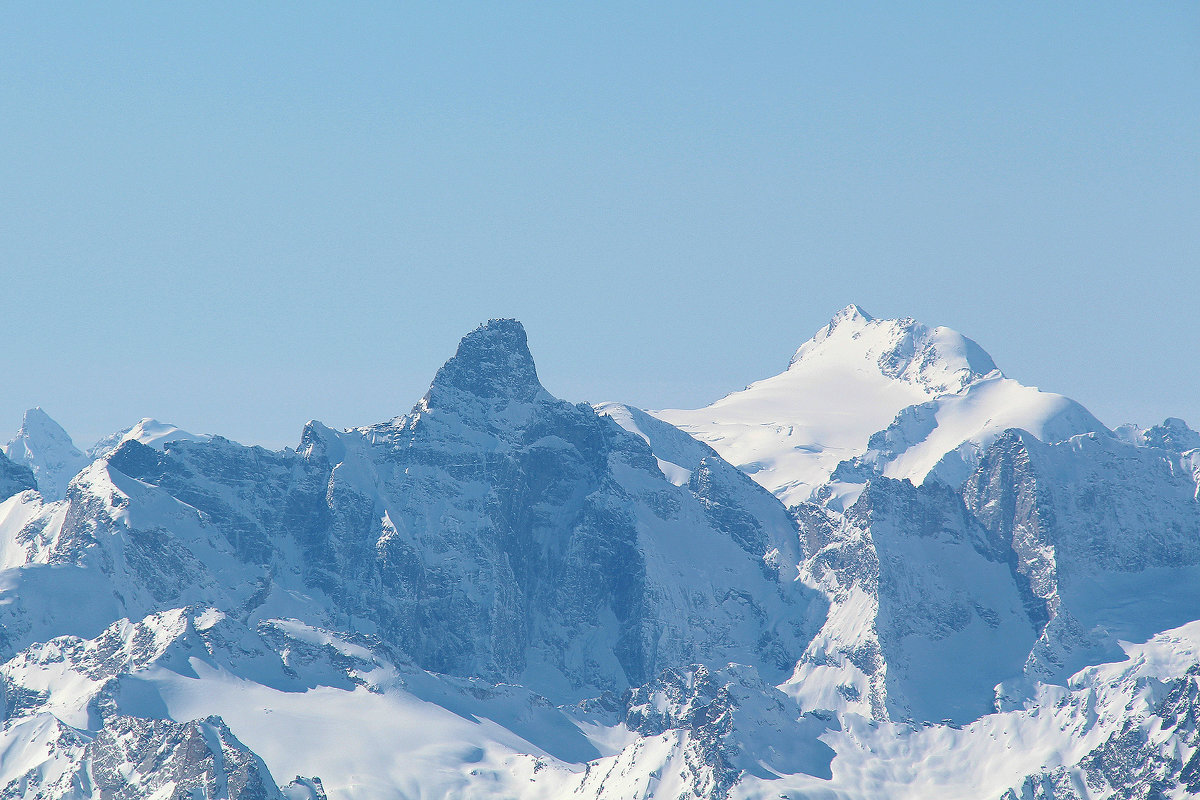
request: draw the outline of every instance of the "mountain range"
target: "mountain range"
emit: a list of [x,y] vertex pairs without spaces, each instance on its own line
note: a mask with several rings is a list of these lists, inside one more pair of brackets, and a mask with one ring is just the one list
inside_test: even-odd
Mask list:
[[1200,435],[1180,420],[1110,430],[1078,403],[1007,378],[978,344],[957,332],[907,319],[881,320],[849,305],[799,348],[785,370],[699,409],[644,410],[618,403],[569,404],[544,390],[520,322],[495,319],[468,333],[408,414],[344,431],[309,421],[292,449],[267,450],[145,419],[83,451],[42,409],[31,409],[0,457],[0,798],[285,798],[289,800],[415,798],[965,798],[1087,800],[1200,795]]

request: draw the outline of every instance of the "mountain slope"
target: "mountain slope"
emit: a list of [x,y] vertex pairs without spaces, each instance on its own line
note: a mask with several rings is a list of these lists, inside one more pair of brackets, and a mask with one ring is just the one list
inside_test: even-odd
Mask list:
[[[558,401],[541,388],[520,324],[500,319],[468,335],[411,414],[377,425],[338,433],[313,422],[304,431],[299,451],[270,452],[220,439],[165,442],[159,451],[131,439],[83,471],[71,484],[64,503],[23,507],[3,533],[15,543],[9,573],[26,603],[12,606],[7,643],[13,649],[57,633],[91,635],[107,613],[136,619],[166,608],[203,602],[251,618],[294,616],[321,626],[371,631],[425,668],[454,675],[521,683],[563,702],[639,685],[664,668],[737,660],[753,664],[767,675],[786,675],[818,623],[810,621],[810,592],[794,580],[799,556],[794,522],[758,497],[761,517],[730,500],[714,503],[710,489],[675,486],[662,475],[646,443],[586,407]],[[54,608],[65,584],[96,587],[95,621]],[[27,603],[46,603],[33,624]]]
[[980,379],[958,392],[903,409],[887,428],[870,438],[867,452],[857,460],[883,476],[920,483],[932,476],[952,486],[959,486],[973,470],[983,452],[1008,429],[1022,429],[1045,442],[1058,442],[1080,433],[1107,432],[1106,428],[1082,406],[1068,398],[1021,385],[1016,381],[994,374]]
[[1039,632],[1010,568],[1007,550],[971,515],[956,492],[939,483],[917,487],[905,482],[876,477],[847,512],[820,523],[810,519],[805,525],[817,547],[802,569],[803,577],[830,597],[831,607],[826,623],[783,688],[805,707],[851,711],[878,719],[969,722],[993,711],[995,684],[1018,676]]
[[0,451],[0,502],[18,493],[28,490],[37,490],[37,485],[32,470],[26,465],[13,462],[4,453]]
[[1047,623],[1025,669],[1034,679],[1057,682],[1084,666],[1120,656],[1119,641],[1142,641],[1162,630],[1200,618],[1200,511],[1192,471],[1180,455],[1155,447],[1137,447],[1100,434],[1083,435],[1048,445],[1023,432],[1010,430],[993,445],[963,488],[963,498],[973,514],[1012,550],[1014,570],[1027,587],[1028,599]]

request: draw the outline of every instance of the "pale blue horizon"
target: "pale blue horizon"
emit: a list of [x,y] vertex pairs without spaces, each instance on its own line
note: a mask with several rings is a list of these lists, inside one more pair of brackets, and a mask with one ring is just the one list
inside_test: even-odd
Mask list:
[[466,332],[490,317],[522,319],[545,386],[570,401],[618,400],[642,407],[696,407],[783,369],[791,352],[844,305],[954,328],[980,343],[1011,378],[1077,399],[1111,426],[1180,417],[1199,427],[1200,174],[1200,9],[1193,4],[924,4],[914,9],[879,3],[803,7],[672,4],[544,7],[264,4],[116,8],[8,4],[0,12],[0,232],[6,347],[0,391],[0,433],[14,432],[25,408],[40,404],[83,446],[144,416],[273,448],[294,443],[309,417],[343,428],[406,413]]

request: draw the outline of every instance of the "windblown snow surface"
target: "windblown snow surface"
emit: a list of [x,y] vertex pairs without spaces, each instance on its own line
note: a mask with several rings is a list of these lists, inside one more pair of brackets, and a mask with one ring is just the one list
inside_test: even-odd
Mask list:
[[906,320],[877,320],[851,305],[799,349],[788,370],[698,411],[647,412],[621,404],[570,405],[542,388],[520,323],[496,319],[468,334],[409,414],[341,432],[310,421],[293,450],[270,451],[145,420],[81,453],[43,411],[31,411],[0,463],[0,798],[357,798],[902,798],[1186,798],[1200,793],[1200,435],[1180,421],[1108,431],[1078,404],[1005,378],[979,346],[955,332]]

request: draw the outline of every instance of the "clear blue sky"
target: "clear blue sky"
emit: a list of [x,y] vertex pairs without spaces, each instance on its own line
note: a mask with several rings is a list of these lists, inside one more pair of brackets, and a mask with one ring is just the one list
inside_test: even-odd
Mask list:
[[525,322],[545,385],[568,400],[621,400],[645,407],[696,406],[784,368],[792,351],[839,308],[854,301],[877,316],[907,316],[956,328],[979,341],[1011,377],[1077,398],[1110,424],[1181,416],[1200,427],[1200,8],[1196,3],[867,3],[265,4],[5,4],[0,7],[0,311],[3,333],[0,435],[12,433],[25,407],[40,403],[84,445],[145,415],[274,447],[294,443],[306,418],[346,427],[406,413],[465,332],[489,317],[514,316]]

